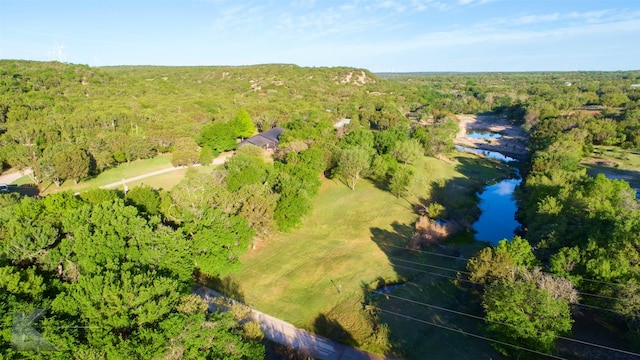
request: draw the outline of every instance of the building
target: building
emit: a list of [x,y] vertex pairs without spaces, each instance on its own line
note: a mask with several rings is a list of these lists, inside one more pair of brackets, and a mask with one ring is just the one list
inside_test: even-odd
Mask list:
[[239,143],[239,147],[246,144],[250,144],[266,149],[273,149],[277,148],[279,141],[280,136],[284,130],[282,127],[274,127],[274,128],[249,138]]

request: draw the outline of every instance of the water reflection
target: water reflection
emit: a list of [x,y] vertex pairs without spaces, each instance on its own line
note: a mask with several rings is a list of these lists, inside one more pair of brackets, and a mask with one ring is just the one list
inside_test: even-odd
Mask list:
[[519,228],[520,224],[516,221],[515,216],[517,208],[513,195],[515,188],[521,181],[521,179],[506,179],[494,184],[486,187],[484,191],[479,195],[480,199],[479,206],[482,212],[480,218],[473,224],[473,228],[476,232],[475,236],[477,240],[490,242],[494,244],[505,238],[510,239],[514,236],[515,230]]
[[467,138],[476,139],[482,139],[486,140],[497,139],[501,138],[503,136],[501,134],[492,132],[484,131],[473,131],[465,133]]
[[511,157],[502,154],[498,152],[480,149],[468,147],[457,145],[455,147],[458,151],[462,151],[469,152],[480,155],[506,163],[510,162],[517,161],[517,160]]

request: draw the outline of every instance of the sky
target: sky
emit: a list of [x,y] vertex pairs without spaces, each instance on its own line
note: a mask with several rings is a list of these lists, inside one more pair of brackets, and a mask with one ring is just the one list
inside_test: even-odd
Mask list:
[[53,60],[93,66],[122,65],[243,65],[271,63],[284,63],[315,67],[340,66],[363,68],[376,72],[439,72],[621,70],[640,70],[640,0],[290,0],[43,0],[0,0],[0,59]]

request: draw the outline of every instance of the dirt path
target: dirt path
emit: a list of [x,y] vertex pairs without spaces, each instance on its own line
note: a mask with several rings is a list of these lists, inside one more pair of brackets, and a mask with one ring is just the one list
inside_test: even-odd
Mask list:
[[[289,323],[258,311],[254,309],[250,309],[253,318],[260,323],[266,338],[272,341],[301,351],[315,359],[328,360],[378,360],[391,359],[379,355],[370,353],[356,349],[334,341],[324,337],[296,327]],[[221,294],[209,288],[202,286],[197,286],[194,293],[206,300],[211,304],[215,298],[224,297]]]
[[[519,126],[511,124],[505,119],[497,116],[483,115],[466,115],[458,115],[460,130],[455,140],[455,144],[457,145],[499,152],[505,155],[520,159],[527,155],[527,133]],[[467,133],[472,131],[485,131],[502,134],[502,137],[497,139],[471,139],[466,137]]]
[[[113,188],[127,183],[158,175],[178,170],[185,169],[187,166],[178,166],[159,170],[152,172],[129,178],[101,186],[100,188],[105,189]],[[221,154],[213,160],[212,165],[217,165],[224,164],[228,158],[232,156],[234,152],[227,152]],[[202,166],[199,164],[195,164],[192,166]]]

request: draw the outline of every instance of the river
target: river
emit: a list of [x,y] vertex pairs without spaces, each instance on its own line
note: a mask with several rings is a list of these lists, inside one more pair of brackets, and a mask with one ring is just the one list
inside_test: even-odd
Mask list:
[[[476,240],[489,242],[495,245],[501,240],[505,238],[509,240],[513,237],[516,230],[520,227],[520,223],[515,218],[517,207],[513,194],[515,187],[521,183],[521,177],[505,179],[495,183],[487,184],[482,192],[478,195],[480,199],[479,207],[482,211],[478,220],[473,224],[472,228],[476,232],[475,236]],[[460,146],[456,146],[457,150],[475,153],[493,159],[508,163],[517,161],[498,152],[477,149]]]

